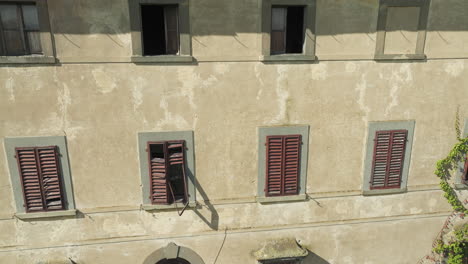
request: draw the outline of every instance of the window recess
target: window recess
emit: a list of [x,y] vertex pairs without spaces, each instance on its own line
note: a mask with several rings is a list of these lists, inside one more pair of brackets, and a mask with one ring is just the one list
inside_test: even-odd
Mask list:
[[270,47],[271,51],[271,55],[284,54],[290,53],[291,54],[300,54],[303,52],[304,38],[304,6],[272,6],[271,13],[271,42]]
[[186,177],[185,140],[178,140],[176,141],[148,142],[147,145],[149,164],[150,186],[150,199],[152,204],[171,204],[184,203],[185,207],[188,205],[188,197]]
[[42,51],[39,22],[37,6],[33,3],[27,3],[21,4],[9,2],[0,2],[0,56],[16,56],[38,54],[43,54]]
[[178,5],[141,5],[142,41],[143,51],[143,55],[147,56],[156,55],[177,55],[179,52],[179,30]]

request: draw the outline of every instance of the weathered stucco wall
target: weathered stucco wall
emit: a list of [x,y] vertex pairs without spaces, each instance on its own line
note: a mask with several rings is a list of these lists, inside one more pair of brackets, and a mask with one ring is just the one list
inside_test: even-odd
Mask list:
[[[127,1],[50,1],[49,8],[59,64],[50,66],[20,65],[0,68],[0,143],[3,150],[3,137],[66,135],[78,217],[25,221],[12,218],[16,211],[4,151],[0,151],[0,263],[39,263],[47,261],[66,261],[69,256],[78,263],[140,263],[153,251],[172,241],[193,249],[208,263],[213,263],[226,233],[226,241],[216,263],[255,263],[252,254],[265,239],[293,236],[321,258],[320,263],[414,263],[430,251],[431,245],[450,210],[438,187],[438,180],[433,174],[434,164],[447,153],[455,141],[453,124],[458,105],[463,118],[468,114],[468,52],[463,44],[468,35],[463,25],[468,4],[461,0],[433,0],[429,16],[429,30],[426,45],[428,61],[373,62],[378,1],[317,1],[317,63],[266,64],[258,61],[261,46],[258,31],[260,21],[258,2],[253,0],[234,1],[204,0],[191,2],[191,19],[193,55],[198,63],[182,65],[136,65],[128,62],[131,54]],[[174,211],[152,212],[141,211],[141,185],[137,147],[137,133],[145,131],[194,130],[198,208],[189,210],[180,218]],[[310,124],[307,189],[310,199],[300,202],[262,205],[255,202],[257,186],[257,126]],[[408,193],[367,197],[362,196],[363,166],[368,121],[415,120],[416,124],[408,181]],[[305,263],[315,263],[310,256]]]

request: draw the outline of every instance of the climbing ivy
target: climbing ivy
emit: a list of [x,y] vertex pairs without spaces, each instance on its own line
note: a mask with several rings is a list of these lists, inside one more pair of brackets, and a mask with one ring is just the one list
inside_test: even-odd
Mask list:
[[[455,124],[455,128],[457,135],[457,142],[447,157],[437,162],[435,174],[440,180],[440,186],[444,193],[444,196],[455,211],[460,213],[462,217],[466,214],[468,214],[468,210],[461,202],[454,189],[449,183],[451,176],[451,172],[457,169],[460,163],[466,159],[468,151],[468,138],[462,138],[457,110],[457,116]],[[468,224],[464,224],[461,228],[454,230],[454,236],[452,241],[444,241],[440,237],[434,248],[434,252],[447,259],[447,264],[465,264],[468,259]]]

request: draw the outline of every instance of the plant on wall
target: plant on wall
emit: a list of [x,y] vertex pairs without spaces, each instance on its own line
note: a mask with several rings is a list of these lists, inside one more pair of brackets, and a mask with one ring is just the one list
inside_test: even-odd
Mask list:
[[447,231],[451,221],[457,217],[464,218],[468,211],[450,183],[451,173],[459,169],[460,163],[466,161],[468,150],[468,137],[463,138],[461,132],[458,111],[457,112],[455,126],[457,137],[457,142],[449,153],[447,157],[437,162],[435,174],[440,180],[440,186],[444,193],[444,196],[452,207],[454,211],[451,216],[450,215],[437,239],[434,243],[434,247],[433,251],[444,261],[449,264],[463,264],[468,263],[468,224],[457,226],[443,236],[445,230]]

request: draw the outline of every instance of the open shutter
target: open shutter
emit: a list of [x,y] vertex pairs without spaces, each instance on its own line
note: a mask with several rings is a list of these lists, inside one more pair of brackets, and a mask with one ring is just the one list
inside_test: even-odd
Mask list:
[[42,183],[42,187],[45,205],[47,210],[60,210],[64,209],[64,205],[62,192],[61,187],[61,178],[59,165],[58,158],[58,150],[56,146],[51,147],[40,147],[36,148],[36,153],[39,164],[40,172]]
[[293,195],[298,193],[299,189],[299,179],[300,155],[301,135],[289,135],[285,136],[268,136],[266,144],[266,179],[265,190],[266,196]]
[[150,193],[150,198],[153,204],[169,204],[169,194],[167,178],[168,172],[167,164],[166,160],[167,156],[166,143],[164,142],[160,143],[148,142],[147,151],[148,149],[149,162],[149,166],[150,184],[151,188]]
[[178,202],[182,200],[184,202],[188,200],[187,193],[187,186],[185,168],[186,168],[185,161],[185,143],[184,139],[179,141],[169,141],[167,147],[168,148],[167,152],[169,155],[169,159],[168,157],[170,188],[172,193],[172,197],[175,201],[173,202]]
[[381,189],[400,188],[406,144],[407,136],[407,130],[394,130],[392,131],[377,131],[374,141],[374,151],[370,189]]
[[271,54],[280,54],[285,53],[286,49],[286,28],[287,12],[287,8],[283,7],[273,7],[271,10],[271,19],[270,50]]
[[165,28],[166,54],[178,54],[179,50],[179,42],[178,19],[178,7],[175,5],[164,6]]
[[44,202],[42,196],[40,178],[38,164],[35,153],[35,148],[16,148],[16,157],[21,180],[23,189],[24,201],[24,205],[27,212],[40,211],[44,211]]
[[301,135],[293,135],[291,136],[285,136],[284,139],[285,152],[284,155],[284,188],[284,194],[292,195],[297,194],[299,189],[298,187],[299,177],[300,157],[301,139]]

